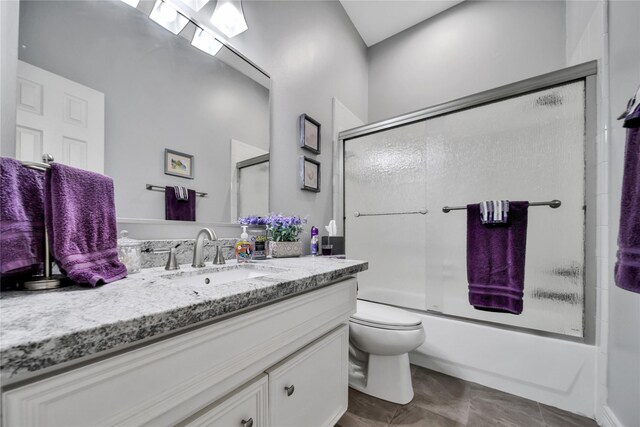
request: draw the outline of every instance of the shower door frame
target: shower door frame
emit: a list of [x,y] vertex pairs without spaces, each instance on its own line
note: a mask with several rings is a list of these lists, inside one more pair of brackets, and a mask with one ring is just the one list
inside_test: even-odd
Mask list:
[[475,319],[469,319],[438,312],[426,311],[432,313],[465,321],[484,323],[526,332],[559,337],[564,339],[590,343],[595,342],[596,318],[596,266],[595,247],[596,213],[594,208],[596,204],[597,185],[596,174],[597,76],[598,64],[594,60],[471,95],[408,113],[340,132],[338,136],[337,149],[334,155],[334,165],[340,165],[339,173],[333,184],[334,198],[333,217],[340,221],[346,238],[345,185],[345,167],[344,158],[346,141],[441,116],[550,88],[578,81],[584,81],[585,99],[585,192],[584,197],[585,223],[583,273],[583,337],[576,337],[502,324],[498,324]]

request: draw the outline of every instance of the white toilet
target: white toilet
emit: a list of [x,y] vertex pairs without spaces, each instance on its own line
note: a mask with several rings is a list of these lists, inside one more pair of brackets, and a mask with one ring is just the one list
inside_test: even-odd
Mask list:
[[426,337],[420,318],[404,310],[368,301],[358,300],[356,313],[351,317],[349,322],[350,342],[349,384],[352,388],[372,396],[399,404],[406,404],[414,398],[408,353],[421,345]]

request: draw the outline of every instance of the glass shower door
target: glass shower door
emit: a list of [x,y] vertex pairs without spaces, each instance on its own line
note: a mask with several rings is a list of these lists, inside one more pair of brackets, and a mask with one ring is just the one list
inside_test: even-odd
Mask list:
[[425,309],[425,285],[426,273],[424,260],[426,252],[425,241],[426,226],[424,214],[407,212],[418,212],[425,207],[426,175],[426,165],[424,135],[424,123],[418,123],[346,141],[344,146],[345,182],[345,238],[346,252],[349,258],[369,260],[369,270],[359,274],[359,298],[423,310]]
[[[359,298],[405,307],[531,329],[575,336],[583,336],[584,287],[585,121],[585,84],[582,80],[478,106],[348,140],[344,144],[345,239],[348,258],[369,260],[369,271],[359,275]],[[493,199],[539,201],[562,200],[561,208],[529,207],[523,314],[515,315],[475,310],[469,303],[466,272],[466,209],[443,213],[442,207],[465,205]],[[424,209],[429,210],[426,215],[401,213]]]
[[[585,106],[584,83],[579,81],[434,118],[426,122],[427,197],[430,213],[427,223],[427,261],[427,309],[452,315],[575,336],[583,335],[583,305],[585,141]],[[524,311],[519,316],[475,310],[468,302],[466,267],[466,210],[443,213],[442,206],[464,205],[494,199],[537,201],[562,200],[562,206],[556,210],[546,206],[530,207],[528,217],[524,296]]]

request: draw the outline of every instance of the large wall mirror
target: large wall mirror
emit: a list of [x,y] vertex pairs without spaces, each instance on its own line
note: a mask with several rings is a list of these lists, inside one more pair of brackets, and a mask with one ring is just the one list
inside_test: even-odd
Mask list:
[[[191,21],[177,36],[148,18],[155,2],[143,1],[134,8],[119,0],[24,1],[20,2],[18,88],[18,111],[16,158],[39,161],[43,152],[53,154],[57,161],[104,173],[114,178],[117,215],[121,218],[165,220],[165,201],[163,193],[147,190],[147,183],[159,187],[180,185],[208,195],[196,198],[196,221],[205,223],[234,222],[239,215],[269,213],[269,76],[226,45],[214,56],[193,47],[190,43],[197,28]],[[192,171],[193,179],[165,174],[165,148],[193,156],[193,164],[185,165],[185,175]],[[252,182],[262,184],[258,192]],[[248,189],[254,193],[240,194]]]

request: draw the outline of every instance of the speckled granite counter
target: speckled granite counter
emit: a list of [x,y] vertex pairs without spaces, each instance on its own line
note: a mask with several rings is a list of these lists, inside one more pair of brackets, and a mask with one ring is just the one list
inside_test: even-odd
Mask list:
[[150,268],[117,282],[93,289],[75,286],[58,290],[35,293],[11,291],[0,294],[0,375],[3,380],[16,379],[22,375],[128,344],[260,305],[282,298],[323,286],[336,280],[367,269],[367,262],[324,257],[304,257],[261,261],[251,264],[249,268],[259,270],[267,275],[223,284],[206,284],[201,280],[180,284],[174,283],[175,277],[238,268],[234,260],[222,266],[210,266],[200,269],[184,266],[178,272],[169,272],[161,268]]

